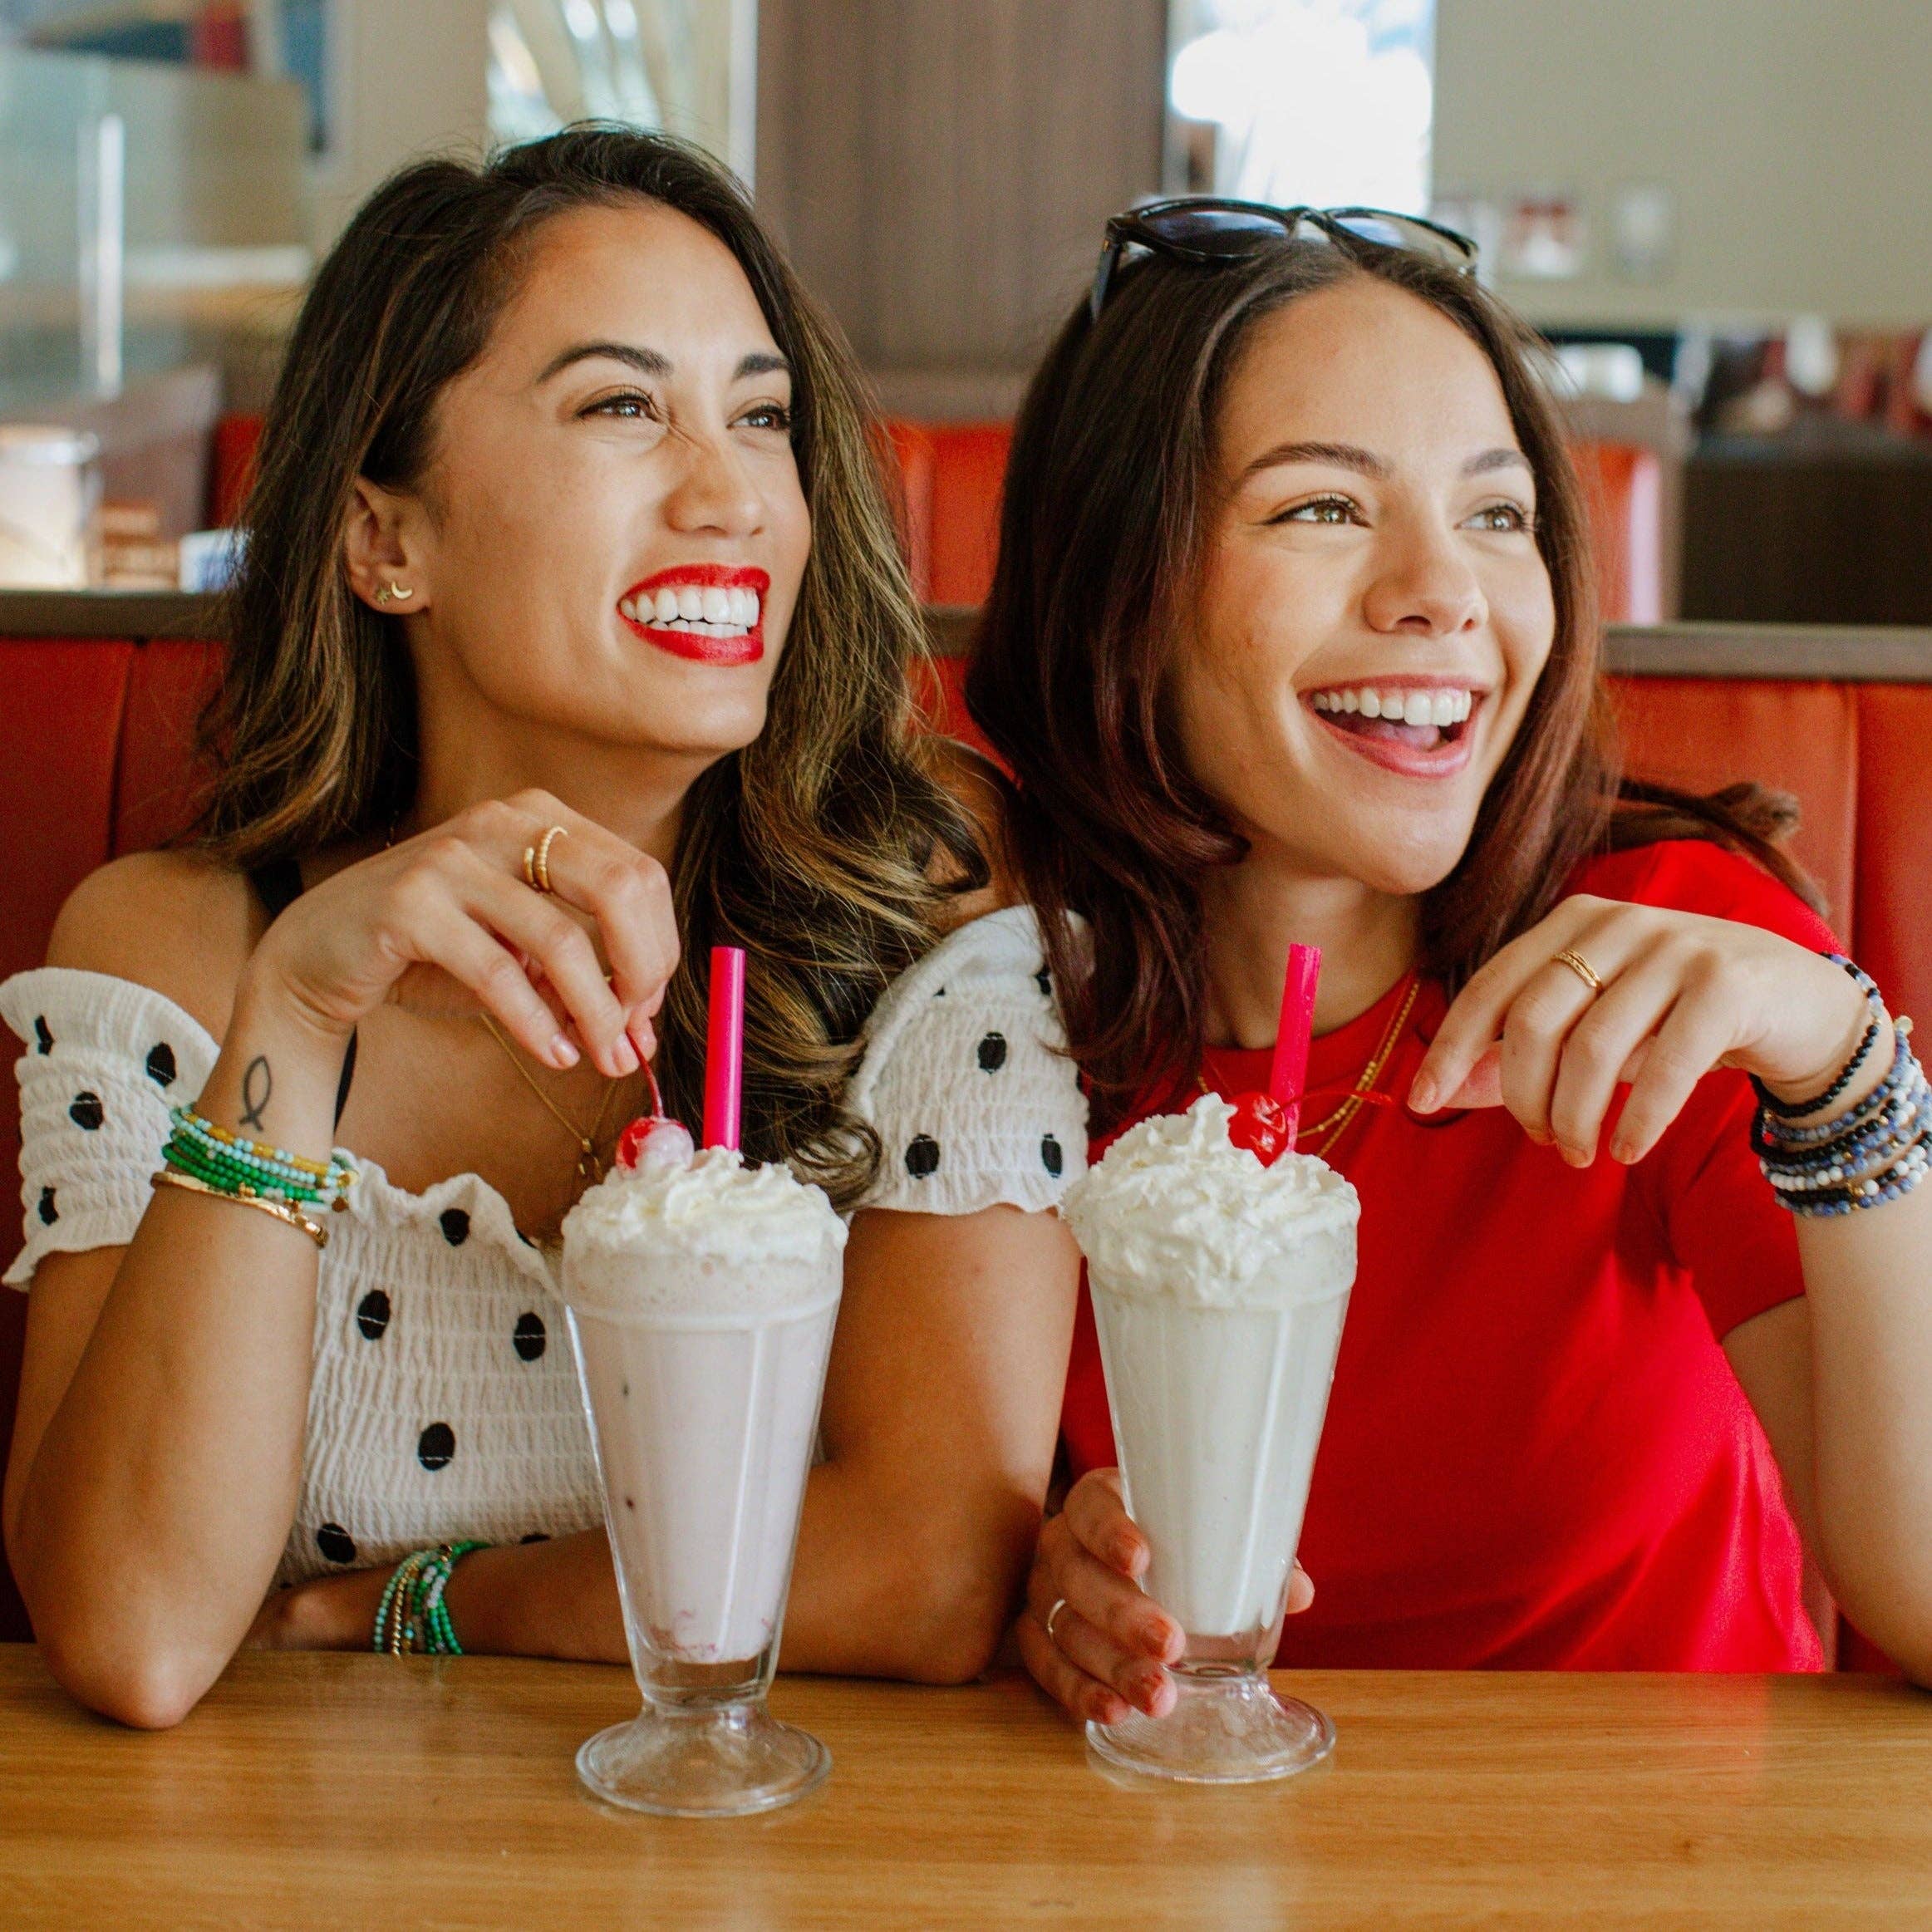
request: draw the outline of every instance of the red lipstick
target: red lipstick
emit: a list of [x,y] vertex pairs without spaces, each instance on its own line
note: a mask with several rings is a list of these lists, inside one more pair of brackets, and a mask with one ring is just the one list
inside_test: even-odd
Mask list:
[[[619,617],[634,634],[666,653],[691,661],[720,666],[740,666],[757,662],[764,654],[763,623],[764,600],[769,587],[769,573],[759,568],[710,563],[695,563],[667,568],[632,586],[620,601]],[[749,630],[737,636],[717,636],[672,628],[652,621],[633,617],[621,607],[664,588],[747,590],[758,597],[758,613]]]

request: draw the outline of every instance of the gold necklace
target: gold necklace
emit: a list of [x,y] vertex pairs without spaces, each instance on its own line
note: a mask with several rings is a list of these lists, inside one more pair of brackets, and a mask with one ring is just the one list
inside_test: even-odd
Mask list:
[[581,1149],[576,1164],[576,1173],[589,1184],[601,1180],[605,1169],[597,1151],[619,1082],[614,1079],[607,1081],[603,1099],[587,1137],[547,1095],[525,1066],[513,1045],[487,1013],[479,1015],[528,1087]]
[[[1328,1157],[1374,1090],[1407,1025],[1419,993],[1419,976],[1412,971],[1404,997],[1350,1093],[1328,1117],[1301,1130],[1296,1139],[1296,1150]],[[1202,1094],[1211,1092],[1202,1072],[1197,1070],[1197,1084]],[[1319,1146],[1309,1144],[1325,1134],[1328,1137]]]

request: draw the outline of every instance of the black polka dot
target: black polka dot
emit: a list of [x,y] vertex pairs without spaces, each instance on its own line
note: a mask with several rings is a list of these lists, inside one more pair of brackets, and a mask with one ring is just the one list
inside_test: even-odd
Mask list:
[[355,1561],[357,1553],[356,1543],[348,1532],[340,1526],[332,1522],[321,1525],[316,1533],[316,1541],[321,1554],[330,1562],[340,1565],[349,1565]]
[[468,1239],[470,1230],[470,1217],[465,1211],[453,1207],[442,1212],[438,1219],[445,1241],[453,1246],[461,1246]]
[[90,1091],[84,1091],[75,1097],[68,1110],[71,1117],[79,1127],[87,1131],[97,1131],[105,1123],[105,1111],[99,1096]]
[[33,1023],[37,1051],[43,1055],[52,1053],[54,1041],[44,1015],[37,1015]]
[[526,1363],[536,1360],[544,1354],[547,1345],[547,1330],[542,1319],[534,1311],[526,1311],[519,1317],[514,1330],[513,1345],[519,1357]]
[[425,1428],[419,1437],[417,1456],[423,1467],[432,1472],[440,1471],[453,1459],[455,1444],[454,1431],[446,1423],[436,1422]]
[[356,1315],[356,1323],[364,1339],[372,1343],[381,1339],[391,1318],[391,1301],[386,1292],[379,1288],[368,1292],[358,1304]]
[[937,988],[932,996],[936,998],[941,998],[946,996],[946,989],[943,986]]
[[1040,1154],[1044,1167],[1050,1174],[1056,1177],[1063,1172],[1064,1156],[1062,1148],[1055,1136],[1050,1133],[1043,1137],[1040,1145]]
[[164,1089],[171,1085],[178,1076],[177,1060],[171,1045],[165,1041],[158,1043],[151,1048],[146,1058],[145,1067],[149,1077]]
[[55,1189],[50,1186],[45,1186],[41,1190],[37,1208],[38,1214],[44,1225],[52,1226],[58,1218]]
[[995,1073],[1005,1064],[1007,1056],[1007,1043],[1004,1036],[997,1031],[991,1031],[979,1042],[976,1052],[977,1063],[981,1070],[989,1074]]
[[905,1165],[909,1174],[917,1178],[925,1178],[937,1171],[941,1159],[941,1149],[937,1141],[930,1136],[922,1133],[917,1136],[907,1148],[904,1157]]
[[1040,991],[1044,996],[1050,998],[1052,992],[1050,970],[1044,964],[1034,976]]
[[540,1543],[550,1540],[548,1533],[539,1531],[534,1531],[527,1533],[519,1539],[520,1542],[524,1545]]

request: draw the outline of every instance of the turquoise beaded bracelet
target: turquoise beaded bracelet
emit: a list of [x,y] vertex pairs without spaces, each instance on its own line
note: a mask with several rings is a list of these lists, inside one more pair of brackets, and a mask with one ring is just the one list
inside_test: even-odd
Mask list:
[[356,1168],[337,1154],[322,1163],[222,1128],[187,1105],[170,1110],[171,1135],[163,1153],[165,1164],[221,1192],[297,1203],[339,1204],[357,1177]]
[[465,1556],[489,1546],[479,1540],[465,1540],[411,1552],[396,1566],[386,1583],[372,1624],[371,1648],[376,1654],[458,1655],[464,1654],[443,1597],[455,1568]]

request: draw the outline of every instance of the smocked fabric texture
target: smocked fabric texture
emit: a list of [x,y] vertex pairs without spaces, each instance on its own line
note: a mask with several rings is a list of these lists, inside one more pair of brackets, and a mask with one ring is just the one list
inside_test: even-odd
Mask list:
[[[302,1485],[279,1581],[396,1561],[410,1550],[461,1536],[504,1543],[568,1534],[602,1521],[600,1492],[551,1260],[519,1235],[504,1198],[474,1174],[457,1175],[417,1195],[391,1185],[380,1167],[343,1148],[361,1172],[320,1260]],[[1030,912],[1015,908],[964,927],[891,987],[876,1011],[851,1102],[878,1131],[886,1156],[868,1205],[964,1214],[1003,1201],[1027,1209],[1050,1207],[1084,1163],[1084,1106],[1071,1064],[1051,1050],[1061,1038]],[[22,1174],[27,1242],[4,1281],[24,1288],[47,1255],[127,1245],[150,1202],[174,1105],[198,1096],[219,1055],[218,1042],[168,999],[133,982],[68,969],[41,969],[0,985],[0,1017],[21,1038]]]
[[880,1001],[868,1028],[867,1052],[848,1093],[848,1106],[873,1124],[882,1140],[882,1163],[868,1206],[960,1215],[1002,1202],[1029,1211],[1053,1207],[1086,1165],[1087,1104],[1069,1059],[1034,911],[1016,906],[964,925],[894,981]]

